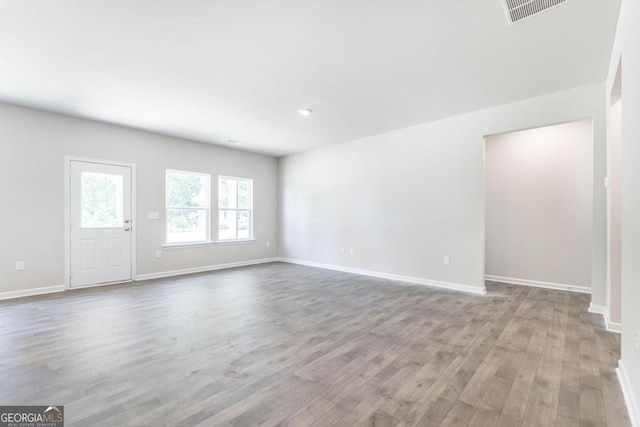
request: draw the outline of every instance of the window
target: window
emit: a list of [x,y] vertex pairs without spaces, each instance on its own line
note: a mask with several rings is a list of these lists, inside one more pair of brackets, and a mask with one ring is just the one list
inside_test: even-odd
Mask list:
[[210,203],[210,175],[204,174],[171,170],[166,170],[166,207],[167,229],[167,243],[184,243],[205,242],[209,241]]
[[218,186],[218,206],[219,210],[218,221],[218,239],[222,241],[225,240],[237,240],[250,239],[253,237],[252,230],[252,188],[253,180],[249,179],[228,177],[220,176]]

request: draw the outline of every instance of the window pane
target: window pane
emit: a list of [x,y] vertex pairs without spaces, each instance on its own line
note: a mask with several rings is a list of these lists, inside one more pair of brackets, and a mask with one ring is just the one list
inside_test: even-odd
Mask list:
[[227,189],[228,193],[228,208],[233,208],[233,209],[237,208],[237,181],[235,180],[227,179],[228,184]]
[[252,205],[252,179],[222,177],[220,175],[218,188],[219,200],[218,240],[250,239],[252,236],[252,217],[251,213]]
[[208,181],[206,176],[201,175],[185,174],[177,172],[167,172],[166,194],[168,207],[187,207],[208,208]]
[[238,187],[237,198],[238,200],[237,205],[238,209],[250,209],[249,202],[250,204],[250,200],[249,181],[238,181]]
[[195,242],[207,240],[207,210],[203,209],[167,209],[167,222],[168,226],[167,235],[167,241],[171,243],[180,242]]
[[81,228],[117,228],[123,226],[123,177],[120,175],[116,175],[88,172],[82,172],[81,177]]
[[235,209],[237,205],[237,181],[232,179],[224,178],[219,178],[219,208],[230,208]]
[[250,213],[247,211],[238,211],[238,226],[237,239],[246,239],[250,238]]
[[219,178],[218,195],[218,208],[229,208],[228,193],[228,184],[229,186],[228,180],[223,178]]
[[237,212],[232,210],[224,210],[220,209],[219,212],[219,240],[237,239],[237,232],[236,228],[237,224]]

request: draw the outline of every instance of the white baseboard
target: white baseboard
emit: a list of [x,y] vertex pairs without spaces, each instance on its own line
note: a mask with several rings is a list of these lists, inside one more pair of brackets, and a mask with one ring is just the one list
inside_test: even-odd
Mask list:
[[604,315],[607,310],[605,306],[593,304],[594,303],[590,303],[590,305],[588,311],[591,313]]
[[590,303],[589,310],[590,313],[599,314],[603,316],[605,324],[607,331],[617,333],[622,333],[622,328],[621,323],[613,322],[610,320],[610,316],[607,307]]
[[24,290],[12,291],[0,292],[0,300],[4,300],[17,298],[47,294],[52,293],[61,292],[66,289],[65,285],[57,285],[59,286],[54,286],[35,288]]
[[620,334],[622,333],[622,327],[621,323],[613,322],[610,319],[609,313],[606,309],[604,316],[606,328],[608,331]]
[[555,283],[531,280],[489,275],[485,275],[485,280],[498,282],[519,285],[559,290],[591,294],[591,288],[589,287]]
[[125,284],[130,283],[134,280],[123,280],[125,281],[110,282],[93,284],[83,285],[70,286],[65,289],[66,290],[70,291],[75,290],[79,290],[98,287],[104,287]]
[[[146,280],[195,273],[238,267],[274,262],[278,261],[278,258],[268,258],[230,263],[206,266],[177,270],[138,275],[135,278],[135,280]],[[0,292],[0,300],[4,300],[60,292],[67,290],[81,289],[125,283],[130,281],[125,282],[107,283],[70,288],[65,285],[35,288],[25,290]]]
[[352,268],[314,262],[287,258],[278,258],[279,261],[289,263],[302,265],[332,270],[361,275],[386,279],[394,281],[398,281],[421,285],[441,288],[451,290],[483,295],[486,294],[486,288],[460,284],[432,280],[407,276],[392,274]]
[[630,379],[628,373],[622,360],[619,360],[618,367],[616,370],[617,376],[620,383],[631,423],[633,427],[640,427],[640,412],[638,406],[638,401],[637,401],[630,383]]
[[183,269],[168,271],[154,273],[138,274],[135,279],[137,281],[171,277],[181,275],[205,272],[231,268],[254,265],[279,261],[278,258],[273,258],[267,258],[244,261],[213,265]]

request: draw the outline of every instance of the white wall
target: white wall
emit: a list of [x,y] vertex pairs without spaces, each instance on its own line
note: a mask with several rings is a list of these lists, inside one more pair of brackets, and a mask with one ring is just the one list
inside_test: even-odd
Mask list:
[[609,215],[610,249],[609,260],[610,264],[609,273],[609,287],[607,306],[611,322],[621,323],[621,260],[622,238],[622,137],[621,133],[622,119],[622,100],[618,100],[610,109],[609,156]]
[[593,193],[592,170],[593,153],[591,119],[576,122],[490,136],[486,140],[486,274],[505,278],[590,288],[591,277]]
[[[640,192],[637,185],[640,180],[640,119],[640,25],[640,0],[622,0],[620,15],[610,66],[605,96],[611,93],[615,80],[618,63],[622,57],[622,212],[621,292],[622,306],[621,369],[628,386],[627,395],[631,404],[632,418],[635,414],[637,426],[640,424],[640,355],[636,350],[636,331],[640,331],[640,234]],[[609,106],[609,99],[603,99],[603,104]]]
[[[4,199],[0,215],[0,294],[10,292],[64,284],[64,155],[136,163],[137,169],[137,274],[146,274],[272,257],[277,255],[277,160],[271,157],[218,147],[30,109],[0,104],[0,193]],[[155,253],[164,242],[164,181],[166,168],[208,173],[212,174],[212,191],[217,191],[217,174],[254,178],[254,231],[257,242],[164,250],[162,258],[155,258]],[[146,214],[151,211],[161,212],[161,220],[148,220]],[[15,271],[16,260],[25,260],[26,270]],[[271,247],[266,248],[266,241],[271,241]],[[215,192],[211,203],[215,207]]]
[[[484,136],[487,135],[594,117],[593,221],[592,282],[594,300],[604,306],[606,297],[606,194],[602,185],[606,170],[606,144],[605,107],[602,102],[605,84],[595,84],[531,99],[319,149],[280,159],[280,208],[281,256],[298,260],[473,286],[477,289],[484,287]],[[341,246],[354,248],[354,255],[340,253]],[[443,255],[450,255],[451,265],[443,265]]]

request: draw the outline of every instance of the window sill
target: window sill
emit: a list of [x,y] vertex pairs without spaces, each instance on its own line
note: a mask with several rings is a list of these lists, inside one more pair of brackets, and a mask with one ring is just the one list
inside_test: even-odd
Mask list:
[[174,249],[196,247],[203,247],[220,245],[233,244],[249,243],[257,241],[256,239],[241,239],[239,240],[233,240],[211,241],[204,242],[184,243],[167,243],[161,246],[163,250],[164,249]]
[[234,240],[219,240],[212,243],[216,244],[235,244],[248,243],[257,241],[257,239],[238,239]]

